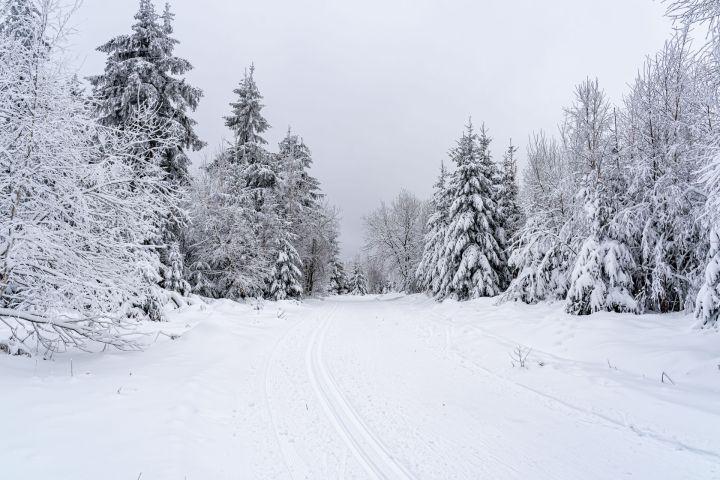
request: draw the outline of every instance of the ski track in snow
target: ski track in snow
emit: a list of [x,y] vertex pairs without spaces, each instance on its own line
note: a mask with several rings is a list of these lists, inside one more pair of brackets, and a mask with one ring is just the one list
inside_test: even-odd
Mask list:
[[[98,478],[121,480],[138,477],[160,480],[183,478],[302,480],[537,479],[552,480],[642,478],[657,480],[720,480],[720,445],[715,439],[720,413],[715,404],[716,360],[713,355],[706,375],[663,386],[643,378],[643,368],[665,368],[636,344],[614,347],[625,363],[641,361],[651,366],[626,370],[604,369],[604,356],[582,354],[583,343],[557,349],[553,343],[560,335],[551,306],[542,311],[553,313],[549,326],[524,318],[539,308],[503,309],[479,302],[435,304],[423,297],[338,297],[277,305],[287,315],[277,315],[274,308],[256,310],[247,305],[219,301],[207,308],[195,307],[174,315],[162,328],[186,332],[176,341],[162,341],[142,353],[75,356],[75,376],[68,375],[70,355],[37,364],[35,359],[0,357],[0,383],[3,409],[20,413],[2,420],[6,434],[0,441],[0,458],[9,477],[43,478],[50,470],[54,479]],[[657,342],[690,370],[708,361],[695,355],[695,333],[682,332],[668,322]],[[618,341],[627,317],[611,316],[575,333],[586,341]],[[548,366],[511,370],[507,356],[519,339],[540,347],[533,350]],[[78,465],[73,458],[78,439],[87,439],[84,455],[94,460]],[[715,334],[696,342],[715,353]],[[97,425],[107,423],[110,435],[98,435]],[[597,335],[612,328],[610,338]]]
[[307,371],[314,391],[328,418],[349,449],[357,460],[371,477],[380,480],[386,479],[413,480],[412,474],[397,461],[382,442],[371,430],[358,414],[340,390],[326,366],[323,357],[323,347],[332,316],[336,309],[332,309],[328,315],[320,321],[311,338],[306,351],[306,359]]

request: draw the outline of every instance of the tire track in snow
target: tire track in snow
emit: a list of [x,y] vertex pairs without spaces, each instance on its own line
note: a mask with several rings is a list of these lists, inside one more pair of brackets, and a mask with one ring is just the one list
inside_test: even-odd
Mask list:
[[342,393],[326,367],[323,358],[323,349],[326,336],[335,308],[319,324],[318,328],[314,331],[306,351],[306,363],[308,375],[313,389],[330,422],[358,462],[371,477],[380,480],[411,480],[415,478],[404,466],[395,459],[382,442],[371,430],[358,414]]

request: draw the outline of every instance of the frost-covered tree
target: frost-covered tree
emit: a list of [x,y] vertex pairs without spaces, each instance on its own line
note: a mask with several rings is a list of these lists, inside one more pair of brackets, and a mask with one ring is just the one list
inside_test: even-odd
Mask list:
[[230,104],[232,108],[232,114],[224,119],[234,135],[234,143],[226,154],[227,158],[237,171],[238,188],[243,190],[242,198],[248,198],[251,204],[247,206],[255,211],[254,227],[255,233],[259,240],[261,247],[269,250],[278,245],[276,241],[287,227],[281,217],[280,209],[282,205],[278,194],[279,182],[278,162],[274,156],[262,146],[268,142],[260,135],[269,127],[260,110],[265,106],[261,102],[262,98],[254,79],[254,66],[251,66],[249,74],[246,72],[242,82],[234,92],[238,97],[237,101]]
[[331,264],[331,272],[329,280],[328,292],[335,295],[341,295],[348,292],[348,281],[343,264],[338,260],[333,260]]
[[263,147],[267,142],[262,135],[270,126],[263,116],[261,111],[264,106],[261,95],[254,78],[255,66],[251,65],[249,72],[245,72],[244,77],[239,86],[233,91],[237,96],[237,100],[231,103],[232,113],[225,118],[225,124],[232,130],[234,137],[231,159],[243,168],[247,186],[257,189],[255,193],[260,193],[264,189],[271,189],[275,187],[278,174],[273,157]]
[[625,149],[634,160],[628,186],[633,205],[625,224],[638,244],[639,286],[638,299],[645,310],[664,312],[681,310],[692,306],[708,248],[706,234],[702,233],[701,209],[706,199],[705,193],[698,188],[699,172],[704,162],[703,156],[697,154],[716,122],[717,95],[708,88],[706,68],[692,54],[685,32],[680,32],[667,43],[661,52],[647,61],[645,67],[636,80],[626,101],[624,133]]
[[337,209],[324,202],[307,218],[301,232],[305,237],[297,243],[300,250],[300,257],[303,263],[304,288],[308,295],[325,293],[329,285],[329,276],[331,272],[329,266],[333,260],[337,258],[339,251],[339,214]]
[[324,196],[320,191],[319,181],[310,172],[312,161],[311,151],[299,136],[292,134],[289,129],[286,137],[280,142],[277,157],[279,177],[279,205],[282,211],[282,217],[294,238],[293,243],[302,261],[303,285],[306,294],[321,293],[327,288],[330,274],[328,267],[338,251],[338,212],[323,201]]
[[513,145],[511,141],[503,156],[500,172],[500,178],[498,196],[498,214],[501,221],[501,225],[502,231],[500,237],[507,251],[523,223],[523,214],[520,206],[519,191],[519,187],[517,179],[517,157],[518,148]]
[[252,191],[246,187],[242,171],[230,157],[229,153],[225,152],[217,157],[211,166],[204,169],[194,183],[189,204],[191,221],[187,236],[187,263],[189,270],[189,279],[195,292],[209,297],[238,299],[263,295],[268,275],[274,261],[273,252],[262,245],[257,223],[258,213],[253,206]]
[[[218,154],[213,162],[207,166],[194,192],[192,219],[188,244],[189,270],[195,289],[216,296],[235,298],[268,294],[267,288],[271,285],[270,273],[280,254],[283,244],[280,240],[292,236],[283,219],[279,193],[278,167],[273,154],[262,148],[265,141],[260,135],[268,126],[261,114],[261,97],[253,78],[254,68],[235,91],[239,100],[231,104],[232,114],[224,119],[235,135],[232,144]],[[242,121],[247,115],[247,104],[252,104],[252,121]]]
[[287,217],[293,231],[298,231],[305,218],[320,208],[320,202],[323,196],[320,192],[320,183],[309,171],[312,165],[312,158],[311,151],[300,137],[293,134],[289,128],[287,134],[279,144],[278,156],[279,169],[283,184],[282,188],[283,204]]
[[302,274],[298,266],[301,262],[296,250],[289,241],[285,239],[278,240],[283,244],[276,248],[277,256],[275,263],[270,274],[269,297],[273,300],[283,300],[287,298],[292,298],[299,297],[303,291],[301,283],[302,279]]
[[518,234],[509,259],[510,267],[517,272],[503,298],[509,300],[518,300],[527,303],[534,303],[545,300],[564,300],[569,286],[569,276],[580,246],[576,226],[580,215],[578,203],[575,198],[576,184],[568,158],[557,141],[540,132],[532,137],[527,148],[527,165],[524,171],[521,199],[526,220]]
[[253,143],[263,145],[268,142],[261,136],[270,126],[264,117],[261,112],[264,107],[262,94],[261,95],[254,79],[254,64],[251,64],[249,74],[246,72],[238,88],[233,91],[239,98],[236,102],[231,103],[232,111],[232,115],[225,118],[226,124],[235,134],[235,145],[239,147],[249,143]]
[[[235,298],[263,294],[274,298],[272,270],[280,257],[294,265],[289,271],[299,270],[303,274],[300,283],[304,294],[322,293],[328,288],[331,261],[338,255],[338,213],[323,201],[318,182],[310,173],[312,158],[310,150],[300,138],[289,131],[281,142],[277,153],[267,151],[264,146],[267,142],[261,135],[270,127],[262,114],[262,97],[255,81],[255,69],[251,67],[236,90],[237,100],[231,104],[232,114],[225,119],[234,136],[232,143],[206,168],[194,191],[189,249],[190,274],[195,290],[213,296],[229,296]],[[286,242],[293,248],[290,255],[287,250]]]
[[[717,94],[720,84],[720,3],[716,0],[674,0],[669,3],[668,14],[686,30],[698,23],[708,23],[710,34],[705,56],[701,57],[706,75],[695,75],[694,88],[688,88],[687,82],[683,82],[686,89],[683,93],[688,93],[706,107],[706,115],[699,117],[705,121],[695,123],[708,126],[710,130],[703,140],[694,142],[696,159],[699,164],[700,181],[707,197],[702,209],[702,224],[707,233],[709,248],[704,261],[704,271],[700,278],[699,290],[694,303],[695,315],[700,326],[716,326],[720,315],[720,255],[718,240],[720,229],[720,154],[720,136],[717,131],[717,111],[718,103]],[[678,79],[687,77],[688,71],[678,73]],[[685,56],[685,68],[689,59]],[[682,115],[687,120],[688,114]]]
[[158,15],[151,0],[140,0],[139,10],[136,14],[131,34],[117,36],[97,49],[108,56],[103,74],[90,77],[94,95],[98,101],[99,119],[102,124],[122,128],[132,121],[138,109],[154,111],[153,121],[163,126],[169,138],[176,144],[170,145],[164,153],[161,165],[168,175],[168,179],[180,185],[189,185],[187,150],[199,150],[204,144],[194,131],[195,121],[189,117],[189,111],[194,111],[202,95],[202,91],[188,84],[182,76],[193,68],[188,61],[174,55],[174,48],[179,42],[171,36],[173,16],[167,3],[163,15]]
[[[143,164],[143,175],[139,175],[133,146],[153,138],[158,129],[140,115],[122,131],[97,125],[88,102],[74,93],[75,82],[61,61],[58,51],[64,17],[56,24],[52,17],[60,11],[57,3],[48,0],[40,3],[16,1],[2,5],[12,14],[0,18],[0,122],[0,235],[0,321],[9,327],[13,342],[48,350],[58,350],[70,345],[88,350],[97,342],[122,348],[138,347],[124,332],[131,316],[141,314],[131,307],[152,296],[152,285],[144,271],[156,272],[159,264],[156,250],[143,245],[154,230],[157,217],[168,214],[162,171],[154,163]],[[164,146],[161,139],[156,139],[158,151]],[[22,4],[29,8],[13,9]]]
[[443,253],[448,262],[447,271],[440,281],[439,295],[443,297],[452,296],[462,300],[486,296],[494,296],[501,292],[505,263],[505,255],[497,241],[498,221],[497,205],[495,201],[497,195],[494,181],[497,177],[495,169],[491,167],[487,151],[489,141],[485,142],[475,132],[470,122],[465,132],[450,155],[456,166],[448,186],[448,194],[451,200],[448,216]]
[[194,131],[195,123],[188,113],[195,110],[203,91],[188,84],[182,76],[193,68],[188,61],[174,55],[174,49],[178,42],[172,35],[173,16],[167,4],[162,14],[158,14],[151,0],[141,0],[130,34],[117,36],[97,49],[107,55],[104,72],[90,78],[101,124],[124,129],[134,122],[139,112],[143,112],[142,118],[153,125],[162,148],[158,150],[158,142],[152,141],[137,145],[135,154],[139,162],[153,161],[165,171],[165,180],[176,195],[167,197],[171,214],[158,225],[158,232],[147,242],[159,245],[163,267],[160,272],[163,286],[184,293],[189,287],[182,277],[184,267],[180,250],[182,231],[187,221],[186,214],[181,206],[183,191],[190,183],[188,150],[197,150],[205,146]]
[[421,288],[434,295],[439,294],[440,280],[446,270],[446,258],[444,257],[445,233],[450,204],[450,199],[447,188],[448,174],[445,165],[441,163],[440,173],[436,182],[432,201],[430,206],[432,210],[428,218],[424,238],[423,253],[415,275]]
[[622,193],[615,183],[622,180],[618,142],[612,142],[611,129],[611,108],[597,80],[587,79],[576,88],[575,102],[566,111],[565,143],[571,163],[576,166],[575,171],[582,175],[579,194],[584,203],[585,223],[583,230],[588,232],[579,251],[570,279],[566,311],[576,314],[588,314],[605,310],[625,312],[638,312],[638,306],[634,296],[633,278],[635,263],[627,245],[612,227],[617,212],[618,198]]
[[348,287],[349,293],[353,295],[368,295],[368,289],[367,280],[360,263],[356,261],[353,267],[353,271]]
[[[566,113],[567,120],[561,127],[562,143],[548,151],[542,141],[530,146],[523,193],[527,221],[521,231],[510,261],[519,271],[505,297],[531,302],[567,297],[569,312],[588,313],[600,310],[629,311],[674,311],[692,308],[696,301],[712,300],[713,285],[703,284],[703,279],[714,279],[713,274],[703,277],[702,270],[706,264],[712,265],[712,253],[708,255],[711,226],[704,220],[713,216],[703,208],[712,197],[703,176],[716,145],[714,129],[717,124],[717,85],[709,81],[713,71],[706,56],[693,55],[685,31],[679,31],[656,56],[649,58],[626,98],[622,109],[613,109],[604,101],[595,82],[586,82],[578,91],[578,100]],[[713,310],[704,306],[699,316]]]
[[390,277],[396,279],[400,289],[405,292],[414,292],[418,290],[417,280],[415,275],[422,256],[423,246],[423,235],[428,216],[426,203],[403,189],[390,205],[382,203],[380,207],[365,217],[365,247],[368,253],[378,264],[382,264]]

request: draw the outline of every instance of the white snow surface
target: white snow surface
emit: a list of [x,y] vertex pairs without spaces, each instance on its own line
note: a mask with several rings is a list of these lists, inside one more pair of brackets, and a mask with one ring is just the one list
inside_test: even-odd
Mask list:
[[[562,305],[497,304],[493,299],[438,304],[424,296],[383,295],[265,303],[261,307],[225,301],[193,305],[170,314],[171,322],[145,325],[145,329],[181,335],[176,339],[149,333],[145,352],[64,353],[48,360],[0,355],[0,461],[2,478],[135,480],[274,479],[522,479],[574,480],[609,479],[720,479],[720,339],[716,331],[692,330],[693,319],[682,315],[596,314],[585,318],[563,314]],[[509,357],[518,344],[531,350],[524,369]]]

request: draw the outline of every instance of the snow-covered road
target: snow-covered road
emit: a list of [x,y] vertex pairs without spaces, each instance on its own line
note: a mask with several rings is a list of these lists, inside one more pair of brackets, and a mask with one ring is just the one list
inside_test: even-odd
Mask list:
[[[0,459],[6,478],[103,479],[387,479],[683,479],[720,479],[720,375],[717,371],[718,334],[706,335],[685,329],[683,317],[634,317],[608,314],[582,319],[565,316],[557,306],[494,305],[491,301],[437,304],[423,297],[368,296],[267,304],[260,308],[223,301],[205,307],[193,306],[175,314],[162,331],[182,334],[174,341],[163,335],[144,352],[57,356],[51,361],[0,357],[0,409],[4,434],[0,438]],[[517,345],[531,346],[526,369],[513,364],[510,354]],[[661,370],[671,376],[675,384],[660,382]]]

